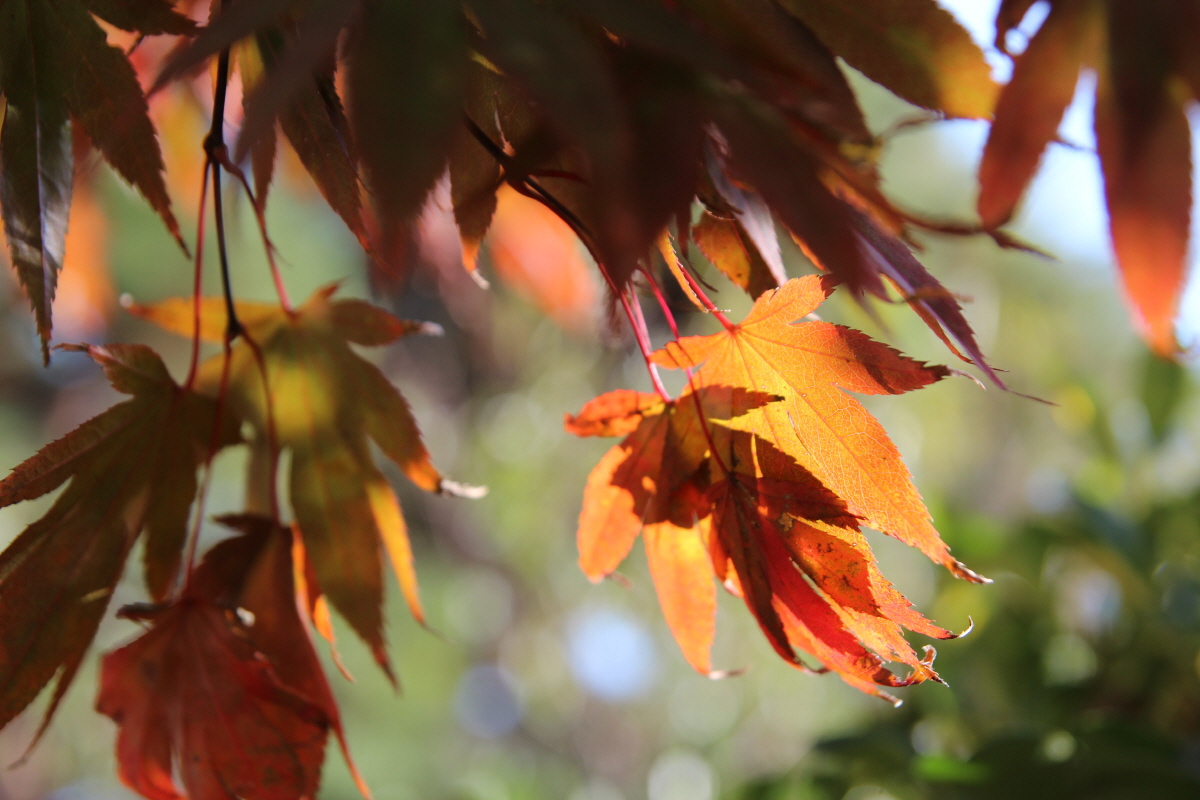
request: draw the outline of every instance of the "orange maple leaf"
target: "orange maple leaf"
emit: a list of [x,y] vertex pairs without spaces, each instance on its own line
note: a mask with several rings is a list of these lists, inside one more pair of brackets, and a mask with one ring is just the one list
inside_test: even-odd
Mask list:
[[[689,663],[703,674],[712,672],[709,654],[714,633],[715,597],[706,535],[697,536],[698,526],[707,531],[708,512],[700,471],[708,455],[698,394],[667,403],[657,395],[618,390],[591,400],[577,416],[566,417],[566,430],[580,436],[629,436],[605,455],[591,473],[586,486],[577,537],[582,571],[594,582],[613,572],[631,549],[639,532],[644,532],[649,562],[664,614]],[[775,398],[762,397],[741,403],[748,406]]]
[[715,335],[687,337],[671,343],[653,356],[658,365],[678,368],[701,367],[695,374],[696,386],[730,386],[779,395],[786,400],[756,410],[733,407],[728,411],[732,426],[760,436],[791,457],[845,502],[850,512],[861,517],[867,525],[915,547],[962,578],[979,579],[951,556],[932,524],[899,453],[878,421],[847,393],[898,394],[932,384],[950,373],[945,367],[927,365],[911,359],[853,329],[821,322],[793,324],[819,307],[836,285],[832,279],[807,276],[761,296],[743,322]]
[[[898,455],[878,423],[839,388],[892,393],[932,383],[947,372],[910,360],[857,332],[824,323],[791,324],[823,300],[832,285],[815,277],[797,280],[762,296],[745,322],[715,336],[686,338],[655,354],[658,363],[697,368],[684,395],[670,403],[652,395],[621,391],[592,400],[577,417],[567,417],[567,429],[578,435],[629,435],[603,457],[588,479],[579,526],[580,564],[593,581],[615,570],[642,531],[652,575],[669,625],[690,664],[709,674],[715,600],[712,576],[745,600],[778,654],[802,668],[796,650],[811,653],[853,686],[886,697],[880,688],[939,678],[932,668],[932,647],[919,657],[902,635],[904,627],[941,640],[955,636],[922,617],[882,575],[858,526],[867,523],[920,548],[963,578],[983,580],[954,560],[938,537]],[[900,679],[885,668],[884,659],[909,665],[912,674]]]

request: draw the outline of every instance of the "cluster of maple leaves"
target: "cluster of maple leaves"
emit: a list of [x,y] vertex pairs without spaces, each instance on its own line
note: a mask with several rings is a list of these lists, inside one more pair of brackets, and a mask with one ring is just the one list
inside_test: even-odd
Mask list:
[[[951,373],[910,359],[852,329],[805,319],[839,283],[860,299],[897,292],[955,352],[1000,386],[956,300],[914,257],[912,231],[990,235],[1002,246],[1023,246],[1003,231],[1085,68],[1099,72],[1096,124],[1116,247],[1128,295],[1153,347],[1169,354],[1187,244],[1190,146],[1184,106],[1200,89],[1193,39],[1200,8],[1194,1],[1057,0],[1001,89],[969,35],[933,0],[431,0],[416,2],[253,0],[214,4],[204,27],[163,0],[0,0],[0,208],[11,261],[29,298],[48,358],[56,280],[62,265],[76,149],[87,142],[148,200],[180,243],[150,111],[154,96],[216,61],[213,134],[195,147],[219,213],[221,171],[241,177],[259,212],[266,204],[281,134],[371,258],[380,259],[446,174],[467,268],[473,270],[505,184],[556,213],[590,252],[646,359],[655,393],[618,390],[595,399],[565,424],[577,436],[622,436],[589,476],[578,531],[582,571],[595,580],[614,572],[641,533],[664,614],[690,665],[710,674],[717,582],[744,601],[780,657],[805,670],[804,653],[868,693],[935,678],[932,647],[917,655],[904,630],[941,640],[954,636],[918,614],[881,574],[859,526],[870,526],[917,548],[961,578],[984,581],[949,555],[887,433],[848,393],[893,394],[923,387]],[[313,648],[313,630],[332,639],[331,605],[363,639],[390,677],[382,614],[384,552],[415,617],[424,619],[404,519],[393,490],[374,462],[371,443],[425,491],[473,495],[435,470],[404,397],[352,345],[374,347],[432,329],[323,289],[302,305],[237,303],[227,297],[172,300],[131,310],[195,342],[187,378],[178,384],[156,353],[141,344],[59,345],[89,355],[127,399],[44,448],[0,483],[0,507],[66,489],[0,556],[0,726],[54,682],[43,730],[80,666],[136,541],[142,536],[148,603],[117,611],[146,625],[145,634],[104,657],[97,708],[117,722],[121,778],[148,798],[300,798],[315,794],[329,732],[345,747],[338,711]],[[944,117],[995,118],[981,167],[980,225],[922,219],[892,205],[879,186],[877,149],[839,59],[914,104]],[[223,447],[250,448],[247,513],[218,519],[235,534],[201,556],[196,552],[206,467]],[[715,335],[676,337],[655,351],[640,303],[655,296],[674,327],[659,281],[666,274],[723,328]],[[718,311],[692,267],[693,248],[757,301],[747,319],[735,324]],[[99,21],[140,36],[180,36],[163,60],[139,61],[109,44]],[[787,281],[777,231],[785,230],[825,275]],[[235,79],[246,97],[236,145],[224,145],[224,95]],[[998,13],[998,47],[1033,0],[1004,0]],[[659,367],[685,371],[686,389],[672,398],[658,378]],[[289,465],[287,502],[275,496],[276,474],[284,454]],[[222,353],[200,363],[200,339],[222,343]]]

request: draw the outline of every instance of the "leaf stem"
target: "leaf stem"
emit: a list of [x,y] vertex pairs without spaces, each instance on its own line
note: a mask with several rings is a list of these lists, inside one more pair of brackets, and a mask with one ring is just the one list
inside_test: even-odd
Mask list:
[[653,384],[656,391],[664,401],[670,403],[672,399],[662,382],[656,365],[652,360],[648,328],[640,303],[636,302],[630,303],[624,292],[620,297],[623,306],[632,326]]
[[193,333],[189,369],[183,387],[189,390],[193,387],[198,369],[201,335],[203,257],[205,233],[205,211],[207,202],[208,172],[212,162],[206,157],[202,172],[196,239],[196,251],[194,261],[193,294]]
[[[684,366],[684,370],[692,398],[695,404],[700,422],[700,426],[708,445],[713,458],[727,475],[730,471],[722,459],[709,428],[709,421],[700,402],[699,391],[694,379],[694,373],[691,366]],[[672,332],[674,338],[677,343],[681,337],[675,319],[667,301],[651,271],[643,267],[641,271],[646,278],[656,298]]]
[[657,281],[650,270],[644,267],[639,269],[646,279],[654,294],[661,310],[675,340],[677,340],[681,337],[676,321],[667,301]]
[[243,331],[242,340],[251,351],[259,371],[263,388],[265,428],[269,453],[269,468],[268,496],[271,517],[278,522],[280,518],[280,510],[277,487],[280,450],[272,397],[269,386],[269,373],[262,349],[250,334]]
[[217,154],[223,158],[221,163],[229,173],[238,179],[250,200],[264,245],[266,256],[279,301],[285,312],[291,313],[293,308],[275,258],[275,248],[269,236],[266,223],[264,208],[259,204],[243,170],[229,159],[227,151],[223,151]]
[[596,243],[595,238],[584,222],[529,174],[513,170],[515,159],[496,143],[468,116],[464,115],[465,124],[472,135],[500,165],[504,172],[504,181],[509,183],[516,191],[541,203],[551,210],[571,228],[589,251],[599,265],[602,261]]
[[227,251],[220,177],[222,162],[229,160],[223,134],[224,116],[230,70],[230,48],[224,47],[219,54],[211,124],[210,130],[204,141],[204,150],[212,168],[213,198],[218,250],[227,316],[225,339],[229,343],[245,331],[237,317],[232,293]]
[[225,340],[229,343],[245,332],[237,316],[232,292],[227,252],[220,178],[221,166],[214,162],[212,175],[214,212],[216,227],[219,261],[221,270],[223,293],[225,301],[227,317]]
[[687,259],[677,254],[679,260],[683,267],[680,271],[694,293],[704,306],[706,310],[720,322],[727,331],[731,331],[736,327],[712,301],[706,294],[702,285],[692,273],[692,268]]
[[232,353],[230,340],[226,339],[223,345],[223,358],[221,378],[215,403],[213,425],[204,464],[204,473],[195,502],[196,512],[193,524],[189,534],[180,596],[187,596],[193,574],[201,527],[205,511],[207,497],[211,482],[213,461],[221,445],[221,437],[228,394],[228,387]]
[[520,193],[543,204],[567,224],[590,252],[613,297],[620,302],[633,331],[656,392],[667,402],[671,402],[672,398],[662,382],[656,366],[651,359],[652,348],[644,316],[640,305],[636,301],[631,304],[626,292],[617,286],[601,257],[594,237],[584,222],[529,174],[521,175],[509,172],[515,160],[496,143],[468,116],[464,114],[464,123],[472,135],[505,170],[507,181]]

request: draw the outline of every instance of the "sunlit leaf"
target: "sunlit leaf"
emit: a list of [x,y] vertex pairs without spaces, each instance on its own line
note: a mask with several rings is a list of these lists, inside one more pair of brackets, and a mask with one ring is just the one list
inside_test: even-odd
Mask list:
[[1043,152],[1056,135],[1063,115],[1074,96],[1081,68],[1096,53],[1098,13],[1086,2],[1066,2],[1053,5],[1048,16],[1026,50],[1016,59],[1012,78],[1001,92],[995,111],[996,120],[989,135],[980,166],[979,213],[985,227],[996,227],[1007,222],[1035,171]]
[[900,456],[880,424],[847,393],[896,394],[926,386],[948,375],[947,369],[915,362],[851,329],[825,323],[793,324],[816,308],[832,289],[829,280],[811,276],[792,280],[782,288],[759,298],[745,321],[720,334],[682,338],[655,354],[655,361],[669,367],[703,367],[696,377],[699,386],[734,386],[777,394],[786,400],[742,415],[739,408],[732,409],[732,426],[755,433],[792,458],[847,503],[848,510],[873,527],[919,549],[960,576],[974,578],[950,553],[935,531]]
[[779,286],[787,279],[783,276],[775,274],[760,254],[746,232],[736,220],[722,219],[706,212],[691,231],[692,236],[708,260],[737,285],[756,298],[764,292]]
[[[269,304],[239,303],[238,315],[248,334],[234,346],[229,371],[229,406],[237,418],[249,421],[263,438],[273,441],[290,456],[289,498],[320,588],[366,642],[380,665],[391,672],[384,644],[382,608],[383,588],[382,549],[387,548],[415,616],[421,619],[403,522],[390,487],[373,460],[371,441],[422,490],[461,493],[463,488],[444,479],[433,466],[406,401],[377,368],[350,349],[350,342],[377,347],[414,332],[436,330],[419,323],[408,323],[360,300],[331,300],[335,287],[326,287],[293,312]],[[191,335],[190,304],[172,301],[134,311],[181,335]],[[223,302],[213,298],[203,303],[203,333],[212,337],[225,329]],[[220,355],[201,365],[200,386],[215,395],[224,367]],[[261,351],[266,373],[266,388],[255,350]]]
[[1166,63],[1156,51],[1169,34],[1170,17],[1146,12],[1138,4],[1120,3],[1109,9],[1109,61],[1099,74],[1095,116],[1097,146],[1104,175],[1111,234],[1125,290],[1149,344],[1162,355],[1176,352],[1174,322],[1186,275],[1192,199],[1191,134],[1186,109]]
[[909,102],[956,117],[984,118],[991,115],[997,89],[982,53],[969,34],[950,13],[933,0],[827,0],[823,2],[784,0],[783,5],[814,30],[831,50],[851,65]]
[[[629,435],[602,458],[589,477],[578,532],[581,567],[594,581],[618,568],[640,532],[645,537],[649,564],[666,620],[690,665],[709,675],[715,610],[713,577],[744,600],[778,654],[798,668],[807,668],[796,651],[811,654],[858,689],[888,697],[881,688],[937,679],[928,654],[919,657],[902,635],[906,628],[938,639],[953,635],[925,620],[883,577],[858,526],[864,520],[812,473],[772,444],[763,415],[788,404],[789,388],[775,396],[705,381],[706,364],[699,367],[694,390],[669,403],[654,396],[619,390],[590,401],[578,416],[568,417],[566,428],[577,435]],[[909,666],[909,676],[899,678],[883,666],[886,659]],[[811,588],[801,573],[807,574],[820,593]]]

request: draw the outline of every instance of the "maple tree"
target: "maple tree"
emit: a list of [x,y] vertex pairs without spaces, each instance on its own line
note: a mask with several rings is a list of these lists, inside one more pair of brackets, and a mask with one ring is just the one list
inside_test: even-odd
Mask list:
[[[515,219],[560,219],[589,253],[607,288],[608,309],[631,329],[655,391],[612,390],[565,420],[574,435],[622,437],[588,477],[578,531],[581,570],[594,581],[614,573],[641,534],[664,615],[689,665],[710,675],[717,582],[743,600],[777,654],[799,669],[830,671],[869,694],[938,678],[930,645],[919,654],[903,634],[955,638],[915,610],[882,574],[860,529],[865,525],[915,548],[963,580],[986,581],[950,555],[884,428],[849,394],[901,394],[941,380],[953,370],[916,361],[852,329],[806,318],[838,287],[862,303],[899,296],[957,356],[1002,389],[959,303],[916,258],[915,230],[954,236],[988,235],[1001,247],[1026,248],[1005,229],[1087,66],[1099,72],[1096,124],[1115,248],[1134,313],[1154,349],[1171,355],[1188,238],[1190,142],[1184,104],[1198,89],[1187,36],[1198,11],[1186,0],[1148,10],[1126,0],[1058,0],[1001,88],[969,34],[933,0],[613,0],[309,3],[250,0],[179,10],[162,0],[0,1],[0,208],[10,259],[30,303],[46,360],[78,156],[91,146],[145,198],[183,249],[148,101],[211,72],[211,129],[194,147],[201,166],[193,295],[129,311],[193,342],[183,382],[144,344],[57,345],[89,355],[127,399],[42,449],[0,482],[0,507],[66,489],[0,556],[0,727],[55,682],[42,731],[80,667],[133,547],[142,534],[147,602],[116,611],[147,626],[141,637],[103,656],[98,710],[117,722],[121,779],[148,798],[309,797],[315,793],[330,731],[347,751],[338,710],[313,649],[313,631],[332,641],[332,605],[393,681],[382,615],[385,553],[414,618],[425,621],[404,515],[373,453],[376,448],[421,490],[472,498],[483,490],[445,479],[435,467],[406,401],[381,371],[354,351],[437,330],[326,288],[294,306],[276,265],[264,215],[283,139],[380,273],[403,273],[402,243],[434,187],[445,175],[466,269],[477,273],[481,248],[490,241],[500,273],[525,259]],[[995,119],[980,169],[979,224],[928,219],[894,205],[880,184],[875,146],[843,63],[939,118]],[[225,180],[252,198],[279,301],[255,304],[234,297],[225,242]],[[198,553],[207,479],[217,452],[242,445],[250,450],[246,513],[219,520],[239,534]],[[696,250],[756,303],[740,323],[719,310],[694,265]],[[201,297],[205,215],[211,200],[223,297]],[[681,336],[667,293],[677,291],[722,328],[711,335]],[[576,297],[564,263],[521,273],[534,292]],[[778,233],[787,233],[820,274],[788,279]],[[1033,3],[1006,0],[999,9],[998,42],[1023,19]],[[657,306],[673,335],[656,350],[642,304]],[[237,142],[224,141],[232,86],[244,95]],[[672,397],[658,370],[683,372],[686,388]],[[179,37],[147,58],[144,37]],[[281,463],[288,464],[286,503],[275,490]],[[201,361],[201,340],[220,344],[220,353]]]

